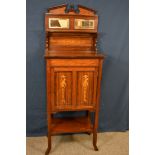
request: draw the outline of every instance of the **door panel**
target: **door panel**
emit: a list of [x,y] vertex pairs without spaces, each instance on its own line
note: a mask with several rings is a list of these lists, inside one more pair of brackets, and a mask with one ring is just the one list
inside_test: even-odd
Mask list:
[[54,67],[52,70],[51,75],[55,76],[51,76],[54,82],[51,82],[51,93],[53,94],[51,99],[52,103],[52,111],[72,110],[81,109],[91,109],[95,108],[96,101],[97,81],[97,69],[94,67]]
[[68,106],[71,106],[72,104],[72,72],[68,71],[61,71],[53,73],[55,74],[55,107],[58,108],[62,109]]
[[78,90],[77,95],[77,106],[83,107],[86,106],[95,106],[96,98],[96,85],[97,87],[96,83],[97,81],[96,72],[90,71],[79,71],[77,74],[77,88],[78,86],[77,92]]

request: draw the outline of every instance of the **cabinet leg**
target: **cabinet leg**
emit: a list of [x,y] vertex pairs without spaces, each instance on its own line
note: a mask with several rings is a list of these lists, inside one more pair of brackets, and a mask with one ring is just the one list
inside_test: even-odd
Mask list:
[[47,149],[45,153],[45,155],[48,155],[51,149],[51,135],[49,133],[48,138],[48,145]]
[[94,150],[97,151],[98,151],[97,142],[97,132],[95,130],[93,133],[93,142]]
[[93,142],[94,150],[97,151],[98,151],[97,142],[97,135],[98,121],[98,112],[95,112],[95,113],[94,117],[95,115],[94,120],[93,133]]
[[[91,122],[90,113],[91,112],[87,110],[86,112],[86,116],[88,120],[88,122],[92,123]],[[92,134],[90,133],[92,132],[87,132],[88,135]]]

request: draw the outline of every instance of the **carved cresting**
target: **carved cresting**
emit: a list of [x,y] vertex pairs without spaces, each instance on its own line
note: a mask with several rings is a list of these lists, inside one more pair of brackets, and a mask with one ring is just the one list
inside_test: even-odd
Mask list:
[[80,11],[78,7],[78,5],[71,4],[67,4],[66,6],[65,13],[70,13],[68,12],[73,11],[78,14],[79,12],[80,14]]
[[60,78],[60,83],[61,95],[62,93],[61,99],[62,103],[63,103],[67,102],[65,100],[65,96],[66,84],[67,86],[66,81],[66,76],[64,75],[63,74]]
[[83,93],[84,98],[84,102],[87,102],[87,98],[88,84],[88,75],[84,75],[83,78],[82,87],[83,85],[83,92],[84,94]]

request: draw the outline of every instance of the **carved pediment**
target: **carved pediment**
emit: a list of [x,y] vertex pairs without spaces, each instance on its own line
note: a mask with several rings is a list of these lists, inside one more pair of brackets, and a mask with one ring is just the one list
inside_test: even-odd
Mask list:
[[61,5],[49,8],[48,11],[48,13],[55,14],[63,14],[68,15],[66,14],[73,15],[81,15],[92,16],[96,14],[96,11],[94,10],[81,5],[66,4],[62,4],[64,5]]

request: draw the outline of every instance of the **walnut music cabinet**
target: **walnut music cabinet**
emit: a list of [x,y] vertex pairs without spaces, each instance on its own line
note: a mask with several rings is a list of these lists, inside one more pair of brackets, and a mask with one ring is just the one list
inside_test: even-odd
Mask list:
[[[97,38],[98,17],[93,9],[88,8],[80,5],[70,5],[64,4],[64,5],[53,7],[48,9],[48,11],[45,15],[45,21],[46,43],[45,51],[46,69],[46,81],[47,89],[46,93],[47,97],[47,109],[48,131],[48,147],[44,155],[48,155],[51,149],[51,136],[55,134],[66,133],[77,133],[81,132],[88,133],[93,133],[93,142],[94,150],[98,150],[96,143],[97,143],[97,138],[98,118],[99,112],[100,92],[100,88],[102,73],[102,64],[104,60],[104,55],[99,53],[96,48]],[[84,116],[66,118],[58,118],[54,117],[55,113],[63,112],[64,111],[86,111],[86,115]],[[94,114],[94,122],[92,123],[90,119],[90,114],[92,111]]]

